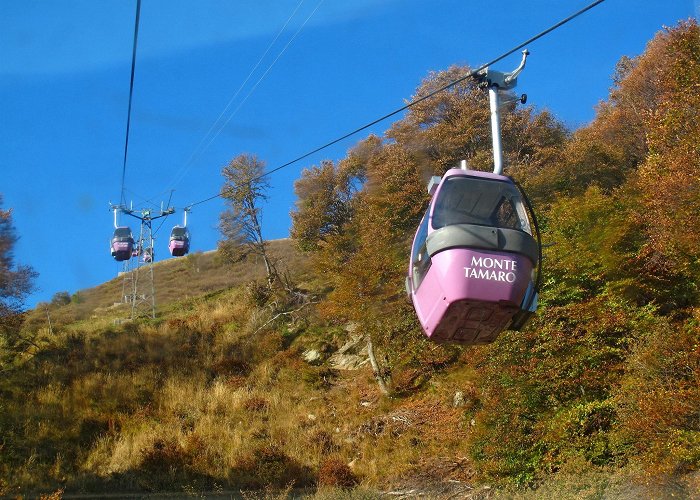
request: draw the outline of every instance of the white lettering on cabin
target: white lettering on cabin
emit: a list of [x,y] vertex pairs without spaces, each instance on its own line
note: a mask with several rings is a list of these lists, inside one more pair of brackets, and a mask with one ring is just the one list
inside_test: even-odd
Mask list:
[[516,275],[517,261],[506,259],[500,259],[488,257],[478,257],[472,256],[471,267],[465,267],[465,278],[472,278],[503,282],[514,283],[516,279]]

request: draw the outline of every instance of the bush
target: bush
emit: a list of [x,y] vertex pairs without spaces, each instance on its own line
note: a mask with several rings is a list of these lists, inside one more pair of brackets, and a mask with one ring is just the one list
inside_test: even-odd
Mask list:
[[327,390],[331,388],[335,379],[338,377],[338,371],[327,367],[312,367],[302,373],[302,380],[310,387],[317,390]]
[[327,454],[330,452],[339,450],[339,446],[334,443],[332,435],[326,431],[322,430],[316,430],[310,437],[310,441],[313,447],[317,447],[322,454]]
[[319,470],[318,481],[318,486],[329,486],[345,488],[351,488],[357,485],[359,481],[349,466],[339,457],[327,457],[322,463]]
[[263,413],[267,411],[269,407],[268,401],[258,396],[252,396],[245,401],[243,405],[246,410],[252,412],[259,413]]
[[233,472],[232,482],[244,488],[252,488],[259,489],[265,487],[283,488],[292,485],[296,487],[303,487],[313,485],[313,480],[310,468],[301,464],[274,445],[268,444],[255,449],[247,455],[239,459]]
[[616,395],[621,420],[618,431],[622,439],[633,444],[636,450],[635,459],[640,460],[650,470],[666,472],[684,472],[700,470],[700,421],[698,417],[700,405],[700,388],[698,381],[700,374],[700,308],[695,308],[695,317],[686,320],[685,325],[673,325],[660,318],[633,347],[628,370]]
[[68,291],[62,291],[54,294],[51,300],[51,306],[58,307],[66,305],[71,303],[71,297]]
[[252,281],[245,286],[245,297],[249,304],[258,307],[264,307],[271,296],[272,292],[270,286],[266,283],[256,281]]
[[152,445],[141,450],[142,459],[141,464],[141,468],[148,473],[154,475],[165,475],[183,469],[187,461],[186,451],[176,441],[170,440],[156,439]]

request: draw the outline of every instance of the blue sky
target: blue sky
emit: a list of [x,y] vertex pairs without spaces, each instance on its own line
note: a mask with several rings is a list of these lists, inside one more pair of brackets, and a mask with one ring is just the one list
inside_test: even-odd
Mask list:
[[[273,168],[404,105],[427,73],[457,64],[481,65],[591,2],[578,0],[486,1],[448,0],[275,0],[266,2],[243,0],[142,0],[125,195],[138,208],[167,201],[173,188],[171,204],[178,209],[219,192],[222,166],[241,152],[255,153]],[[0,187],[4,208],[11,207],[20,240],[15,250],[15,261],[33,266],[40,274],[28,305],[49,299],[58,291],[74,292],[112,279],[120,268],[107,253],[113,224],[108,202],[119,202],[136,0],[0,0]],[[607,96],[616,61],[623,55],[637,56],[658,30],[698,14],[698,0],[606,0],[603,4],[528,47],[532,54],[516,91],[528,94],[528,103],[551,112],[573,129],[594,117],[594,106]],[[287,237],[294,200],[293,183],[303,169],[326,159],[337,160],[369,130],[271,176],[270,199],[263,212],[266,238]],[[194,251],[214,249],[218,238],[216,226],[223,204],[217,200],[196,207],[189,219]],[[166,258],[168,230],[183,218],[180,213],[168,218],[157,236],[156,258]],[[497,66],[506,72],[516,66],[520,57],[515,54]],[[391,125],[385,121],[370,130],[379,135]],[[216,137],[208,133],[219,117],[226,127],[215,126]]]

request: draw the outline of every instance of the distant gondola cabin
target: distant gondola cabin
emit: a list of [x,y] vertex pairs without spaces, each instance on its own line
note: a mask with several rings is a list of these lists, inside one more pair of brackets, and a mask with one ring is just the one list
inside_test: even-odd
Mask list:
[[169,240],[169,250],[172,256],[184,256],[189,252],[190,246],[190,235],[189,230],[185,227],[179,226],[175,226],[171,232]]
[[134,240],[130,227],[125,226],[115,228],[110,244],[111,256],[117,261],[123,261],[128,260],[132,257],[132,253],[134,246]]

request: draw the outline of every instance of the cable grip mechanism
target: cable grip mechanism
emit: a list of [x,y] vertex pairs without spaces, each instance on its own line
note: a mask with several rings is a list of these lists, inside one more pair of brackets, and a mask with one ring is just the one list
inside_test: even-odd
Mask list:
[[526,49],[522,51],[522,58],[520,64],[515,70],[506,73],[490,69],[488,67],[478,73],[478,79],[488,87],[498,87],[499,90],[510,90],[517,85],[517,77],[525,67],[527,56],[531,53]]

